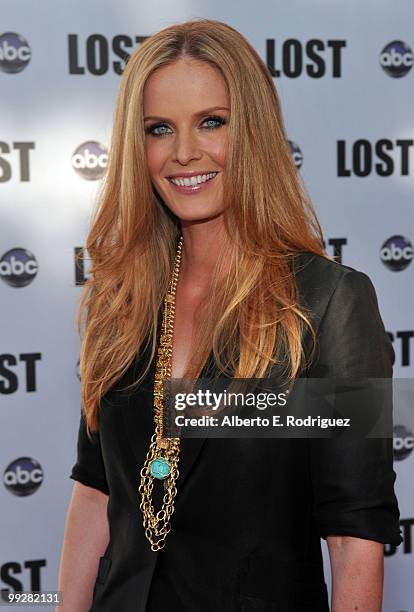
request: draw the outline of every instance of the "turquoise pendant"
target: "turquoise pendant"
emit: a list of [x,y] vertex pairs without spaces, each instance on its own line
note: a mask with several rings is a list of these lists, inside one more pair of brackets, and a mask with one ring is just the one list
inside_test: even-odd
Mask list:
[[166,459],[162,457],[158,457],[151,462],[150,468],[150,472],[153,477],[161,480],[167,478],[171,472],[171,468],[170,464]]

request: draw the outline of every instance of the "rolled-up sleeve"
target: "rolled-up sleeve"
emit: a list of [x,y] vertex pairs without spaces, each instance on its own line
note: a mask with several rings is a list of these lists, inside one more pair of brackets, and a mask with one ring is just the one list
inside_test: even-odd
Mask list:
[[92,439],[89,439],[86,428],[86,423],[82,412],[80,419],[77,443],[77,459],[75,464],[72,468],[69,478],[78,481],[87,486],[95,488],[108,495],[109,491],[102,454],[99,431],[92,433]]
[[[317,438],[309,439],[310,466],[312,483],[314,520],[320,536],[324,538],[329,535],[346,535],[396,545],[402,542],[399,524],[399,510],[394,488],[396,475],[393,469],[393,443],[391,438]],[[312,378],[391,378],[394,352],[380,315],[376,293],[370,278],[364,273],[350,269],[341,276],[329,301],[317,331],[318,349],[314,361],[307,374]]]

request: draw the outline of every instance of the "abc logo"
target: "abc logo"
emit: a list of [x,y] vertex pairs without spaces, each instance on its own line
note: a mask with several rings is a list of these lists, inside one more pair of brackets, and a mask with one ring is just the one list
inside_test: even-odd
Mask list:
[[43,470],[39,462],[29,457],[20,457],[8,465],[3,475],[3,482],[7,490],[17,496],[26,496],[34,493],[40,486],[43,481]]
[[72,156],[72,165],[79,176],[86,180],[96,180],[102,178],[106,170],[108,159],[108,153],[106,147],[98,142],[94,141],[87,141],[77,148]]
[[300,169],[302,165],[303,159],[303,155],[298,145],[292,141],[289,140],[288,143],[289,144],[293,160],[297,169]]
[[31,58],[31,50],[26,40],[19,34],[12,32],[8,32],[0,35],[0,70],[7,73],[17,73],[23,70],[29,62]]
[[385,46],[380,55],[380,62],[381,66],[388,75],[394,78],[404,77],[411,69],[413,64],[413,54],[410,47],[405,43],[401,41],[393,41]]
[[38,271],[38,264],[33,254],[29,251],[23,248],[13,248],[4,254],[0,260],[0,278],[12,287],[23,287],[31,283]]
[[400,461],[408,457],[412,451],[414,447],[414,437],[412,432],[406,427],[402,425],[396,425],[393,430],[394,434],[393,442],[394,456],[394,460]]
[[386,240],[383,244],[380,251],[380,257],[383,264],[393,271],[400,271],[405,269],[412,261],[414,252],[411,242],[406,238],[399,235],[395,235]]

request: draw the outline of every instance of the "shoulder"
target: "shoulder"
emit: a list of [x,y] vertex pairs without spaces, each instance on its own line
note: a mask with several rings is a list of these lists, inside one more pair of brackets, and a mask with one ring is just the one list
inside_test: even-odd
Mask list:
[[293,268],[297,281],[302,284],[319,285],[323,284],[327,287],[332,286],[334,288],[342,277],[352,274],[367,276],[365,273],[354,268],[316,254],[311,252],[298,252],[293,259]]
[[348,306],[363,308],[365,302],[377,305],[377,299],[375,290],[370,278],[366,273],[349,266],[310,252],[299,252],[292,261],[292,265],[299,294],[301,305],[305,307],[313,314],[315,318],[320,320],[332,302],[344,308]]
[[309,375],[317,378],[326,376],[349,377],[372,377],[387,378],[392,376],[392,365],[395,357],[390,339],[385,329],[380,313],[376,291],[370,278],[366,273],[314,254],[304,252],[295,258],[294,264],[300,304],[306,308],[317,336],[317,353],[309,370]]

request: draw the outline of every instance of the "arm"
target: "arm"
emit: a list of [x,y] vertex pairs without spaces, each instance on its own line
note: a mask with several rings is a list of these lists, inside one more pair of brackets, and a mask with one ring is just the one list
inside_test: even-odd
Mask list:
[[327,536],[327,540],[330,559],[332,579],[332,597],[331,606],[332,612],[346,612],[350,611],[371,612],[381,612],[382,597],[383,591],[384,557],[383,544],[375,541],[345,536]]
[[[309,439],[314,498],[313,502],[314,516],[319,534],[327,540],[332,573],[332,612],[364,611],[377,612],[381,610],[383,583],[383,544],[388,543],[398,546],[402,540],[399,527],[399,509],[394,490],[393,450],[391,438],[365,438],[361,436],[353,438]],[[391,379],[392,375],[393,350],[381,319],[375,290],[369,278],[364,273],[352,271],[342,277],[336,287],[325,312],[318,333],[319,354],[310,372],[310,377],[319,378],[329,377],[342,379],[363,377]]]
[[86,612],[91,608],[93,588],[97,575],[99,559],[104,553],[109,541],[109,529],[107,517],[107,510],[108,496],[102,492],[79,482],[75,482],[67,513],[61,558],[58,590],[63,591],[63,605],[57,607],[55,611],[64,612]]

